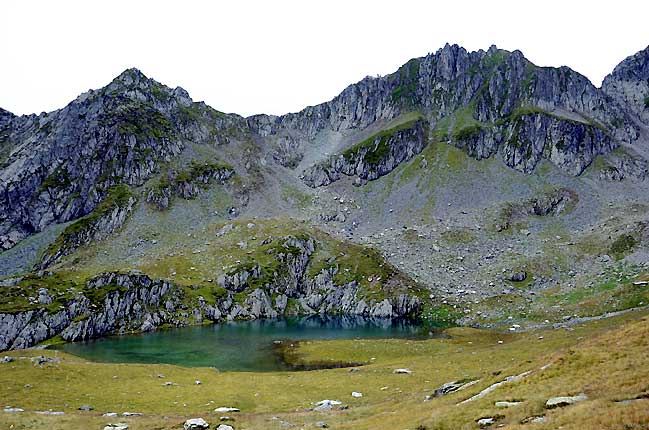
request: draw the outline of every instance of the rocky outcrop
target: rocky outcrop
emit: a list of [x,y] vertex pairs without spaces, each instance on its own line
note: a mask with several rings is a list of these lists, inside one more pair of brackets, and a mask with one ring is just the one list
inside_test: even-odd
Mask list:
[[36,268],[44,269],[56,263],[63,257],[70,254],[79,248],[92,242],[97,242],[105,239],[113,232],[122,226],[131,212],[136,201],[135,197],[126,185],[120,185],[109,189],[108,195],[92,213],[85,217],[76,221],[65,229],[58,239],[48,247]]
[[505,133],[506,137],[502,144],[502,155],[505,163],[509,166],[527,173],[531,173],[541,158],[547,159],[566,172],[575,176],[581,174],[597,155],[605,154],[613,150],[616,146],[615,142],[605,129],[589,123],[560,118],[542,113],[521,116],[510,122]]
[[416,296],[405,294],[388,294],[381,300],[374,298],[367,298],[363,290],[356,281],[340,284],[335,281],[339,268],[335,266],[323,269],[312,278],[306,277],[306,270],[314,250],[314,241],[310,238],[288,237],[280,240],[275,255],[279,264],[269,268],[258,265],[246,265],[228,274],[221,276],[217,282],[232,293],[251,292],[243,303],[232,304],[234,310],[227,309],[230,318],[253,317],[274,317],[287,314],[341,314],[384,318],[417,317],[422,307],[421,300]]
[[283,315],[340,314],[382,318],[417,317],[423,305],[417,296],[399,293],[386,293],[382,299],[368,297],[367,292],[355,281],[340,284],[336,282],[337,266],[325,268],[311,278],[306,273],[315,249],[315,240],[308,236],[285,236],[267,244],[263,251],[273,258],[252,264],[244,263],[237,269],[218,278],[217,283],[222,290],[217,294],[193,299],[186,294],[186,288],[136,272],[124,273],[103,273],[92,278],[63,305],[55,307],[51,306],[52,298],[46,288],[39,289],[35,308],[11,313],[0,314],[0,350],[26,348],[58,334],[67,342],[99,337],[110,334],[152,330],[163,324],[184,325],[200,323],[205,320],[216,321],[242,319],[275,318]]
[[326,162],[312,167],[303,172],[303,179],[306,184],[312,187],[317,187],[327,185],[339,179],[342,174],[349,176],[356,176],[362,180],[374,180],[390,172],[403,162],[410,159],[415,155],[421,152],[427,143],[427,128],[424,120],[411,121],[390,129],[384,130],[353,146],[340,155],[335,156]]
[[559,188],[530,199],[518,202],[505,204],[500,210],[495,227],[498,232],[510,228],[512,224],[528,216],[542,216],[557,215],[573,207],[578,201],[578,196],[574,191],[564,188]]
[[[32,346],[55,335],[60,335],[63,339],[71,341],[101,336],[110,333],[141,329],[147,318],[158,318],[160,323],[166,320],[167,314],[158,312],[163,297],[171,290],[171,285],[164,281],[154,281],[143,275],[119,274],[111,273],[97,276],[89,281],[86,288],[70,300],[66,305],[53,312],[48,307],[22,312],[0,314],[0,350],[19,349]],[[156,308],[153,315],[147,311],[152,308]]]
[[173,171],[169,174],[161,177],[157,184],[153,187],[149,188],[146,193],[146,201],[152,204],[160,210],[164,210],[169,208],[173,196],[175,195],[187,200],[196,198],[200,193],[203,188],[205,188],[214,180],[222,184],[234,175],[234,170],[231,166],[223,164],[211,162],[203,163],[192,163],[187,170]]
[[301,142],[299,138],[294,137],[287,133],[286,135],[278,137],[275,143],[275,148],[272,154],[273,159],[279,164],[285,167],[295,168],[303,158],[302,152],[300,152]]
[[86,318],[80,318],[71,321],[70,325],[63,330],[61,335],[64,340],[72,341],[99,337],[111,333],[119,333],[138,330],[146,331],[167,322],[172,323],[175,319],[173,314],[180,306],[179,300],[171,294],[174,288],[172,284],[163,280],[154,280],[145,275],[133,274],[108,273],[99,275],[88,282],[86,292],[94,300],[97,310],[93,310],[92,306],[82,315]]
[[632,156],[628,154],[624,154],[620,156],[610,157],[607,161],[608,163],[599,171],[599,179],[609,181],[622,181],[626,179],[644,180],[649,174],[649,161],[646,160],[637,156]]
[[644,124],[649,124],[649,46],[643,50],[627,58],[614,68],[612,73],[606,76],[602,84],[602,90],[622,105],[626,107]]

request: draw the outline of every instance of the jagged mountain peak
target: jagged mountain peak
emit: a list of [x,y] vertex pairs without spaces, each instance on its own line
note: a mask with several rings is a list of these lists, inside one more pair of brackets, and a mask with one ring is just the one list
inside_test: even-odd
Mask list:
[[105,87],[99,91],[99,95],[119,95],[136,101],[145,102],[159,107],[170,102],[174,102],[183,106],[190,106],[193,101],[186,90],[180,87],[171,88],[147,76],[137,68],[129,68],[122,72]]
[[603,81],[602,86],[602,90],[613,97],[616,101],[628,107],[636,116],[641,123],[649,124],[649,45],[648,47],[630,56],[625,59],[615,67],[611,74],[607,75]]
[[117,76],[114,80],[120,80],[127,83],[130,81],[147,80],[149,79],[141,70],[135,67],[131,67],[126,69]]
[[617,65],[609,76],[623,77],[629,79],[649,79],[649,45],[645,49],[641,50],[625,59]]
[[13,116],[15,115],[11,112],[0,107],[0,116],[4,117],[7,116]]

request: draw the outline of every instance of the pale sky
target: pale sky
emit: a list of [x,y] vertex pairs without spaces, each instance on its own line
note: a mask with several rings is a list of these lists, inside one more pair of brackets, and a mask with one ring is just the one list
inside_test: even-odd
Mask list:
[[439,50],[446,42],[459,44],[470,50],[487,49],[492,44],[507,50],[520,49],[528,59],[540,66],[567,66],[587,76],[597,87],[618,62],[649,45],[649,4],[646,0],[584,1],[557,0],[529,1],[446,0],[441,2],[400,0],[344,1],[243,1],[47,0],[2,0],[0,7],[0,107],[21,115],[61,108],[86,90],[103,87],[126,68],[137,67],[150,77],[169,86],[185,88],[196,102],[202,100],[218,110],[248,115],[258,113],[281,114],[330,100],[346,87],[368,75],[387,75],[411,58]]

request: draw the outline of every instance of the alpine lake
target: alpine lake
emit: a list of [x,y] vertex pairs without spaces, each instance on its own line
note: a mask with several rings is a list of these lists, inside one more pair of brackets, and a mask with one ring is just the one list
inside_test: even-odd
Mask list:
[[[242,321],[232,321],[216,324],[165,329],[147,333],[116,336],[59,345],[54,348],[97,362],[116,363],[156,363],[172,364],[187,367],[213,367],[221,371],[271,371],[304,370],[287,362],[283,353],[285,347],[291,346],[296,342],[304,342],[312,340],[409,338],[422,337],[422,327],[413,321],[340,316],[331,317],[313,316],[306,318],[290,318]],[[345,364],[332,364],[332,367],[339,367]]]

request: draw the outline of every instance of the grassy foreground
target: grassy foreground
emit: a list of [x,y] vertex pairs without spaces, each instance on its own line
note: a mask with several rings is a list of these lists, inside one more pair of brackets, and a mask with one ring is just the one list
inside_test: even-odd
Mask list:
[[[57,351],[14,351],[7,354],[16,360],[0,365],[0,404],[26,409],[21,413],[0,412],[0,428],[23,429],[100,429],[110,422],[127,422],[131,429],[180,429],[186,418],[204,417],[215,429],[223,413],[212,412],[218,406],[233,406],[241,409],[232,425],[237,429],[256,429],[291,428],[314,428],[314,423],[324,421],[333,429],[474,429],[479,427],[475,420],[482,417],[499,417],[496,425],[505,424],[507,428],[562,429],[649,429],[649,400],[619,401],[649,396],[649,317],[645,310],[569,328],[507,334],[464,328],[448,329],[448,338],[421,340],[346,340],[307,342],[295,346],[294,358],[304,361],[339,360],[369,363],[356,372],[343,369],[273,373],[222,372],[209,368],[185,368],[167,365],[112,364],[94,363]],[[425,402],[424,397],[449,380],[481,380],[470,388]],[[561,409],[545,410],[544,403],[550,397],[583,393],[589,395],[587,401]],[[482,398],[462,405],[457,404],[497,381],[532,370],[532,374],[517,382],[503,385]],[[321,399],[337,399],[350,406],[347,410],[319,413],[307,410]],[[42,355],[59,358],[60,362],[35,366],[27,357]],[[105,418],[103,412],[142,412],[141,418]],[[494,401],[515,400],[524,402],[508,409],[495,408]],[[526,417],[545,415],[545,422],[520,424]],[[64,416],[49,416],[34,413],[48,409],[65,412]],[[414,373],[406,375],[393,374],[395,368],[409,368]],[[82,405],[91,405],[96,409],[87,413],[76,409]],[[363,392],[363,398],[352,398],[351,391]]]

